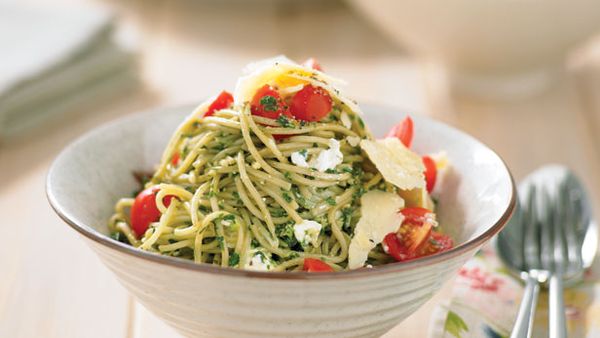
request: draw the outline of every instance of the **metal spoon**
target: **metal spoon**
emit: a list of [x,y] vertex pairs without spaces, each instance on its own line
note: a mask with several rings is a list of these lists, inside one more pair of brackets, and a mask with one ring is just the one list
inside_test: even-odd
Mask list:
[[543,167],[531,174],[519,185],[520,203],[511,221],[498,237],[496,243],[499,256],[511,271],[526,281],[526,287],[511,338],[530,337],[540,283],[550,288],[550,309],[549,332],[551,338],[566,337],[566,330],[562,286],[563,282],[567,284],[575,283],[582,278],[584,270],[591,265],[597,249],[597,226],[592,220],[590,205],[582,186],[576,177],[565,167],[552,165]]

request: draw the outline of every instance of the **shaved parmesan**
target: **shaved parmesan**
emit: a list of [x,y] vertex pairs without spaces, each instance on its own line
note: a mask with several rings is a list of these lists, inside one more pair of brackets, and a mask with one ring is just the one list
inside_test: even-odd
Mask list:
[[416,188],[425,188],[425,178],[423,173],[425,169],[421,159],[418,155],[407,148],[396,138],[386,138],[378,140],[362,140],[360,144],[361,148],[366,152],[369,158],[380,172],[385,180],[404,190],[408,190]]
[[303,89],[304,85],[302,84],[298,84],[300,85],[292,86],[288,87],[281,90],[280,89],[280,94],[285,95],[283,96],[293,94]]
[[429,194],[425,188],[417,188],[410,190],[399,190],[398,193],[405,201],[406,207],[419,207],[424,208],[430,210],[434,210],[434,204]]
[[379,244],[388,233],[396,231],[401,224],[403,219],[403,215],[399,212],[404,206],[404,202],[402,198],[396,194],[377,190],[372,190],[361,197],[361,217],[355,228],[353,237],[350,243],[348,261],[348,268],[353,269],[362,267],[368,258],[368,253],[378,244]]

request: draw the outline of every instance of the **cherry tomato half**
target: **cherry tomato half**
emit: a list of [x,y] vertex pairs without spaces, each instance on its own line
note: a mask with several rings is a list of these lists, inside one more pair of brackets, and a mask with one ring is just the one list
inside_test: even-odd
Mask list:
[[311,57],[304,61],[302,65],[306,67],[314,69],[322,72],[323,70],[320,64],[316,59]]
[[222,91],[219,95],[211,104],[208,108],[207,112],[204,115],[204,117],[212,116],[214,113],[216,111],[227,108],[233,103],[233,95],[226,91]]
[[253,98],[251,104],[251,114],[272,119],[277,119],[281,115],[291,116],[279,93],[275,89],[268,85],[265,85],[258,89]]
[[309,258],[305,258],[304,260],[303,267],[303,271],[312,272],[332,272],[334,271],[332,267],[326,263],[318,259]]
[[420,224],[428,220],[428,214],[432,214],[432,211],[428,209],[419,207],[407,207],[400,211],[405,218],[403,223]]
[[435,161],[430,157],[428,156],[423,156],[422,159],[423,163],[425,167],[425,172],[424,172],[426,183],[427,192],[430,193],[433,191],[436,182],[437,174],[437,170]]
[[420,251],[426,246],[431,234],[433,226],[430,215],[431,211],[424,208],[415,207],[411,208],[405,208],[400,211],[405,217],[398,231],[390,234],[386,235],[383,241],[385,251],[398,261],[405,261],[416,258],[421,256]]
[[393,126],[386,136],[386,138],[391,137],[395,137],[399,139],[407,148],[410,148],[412,142],[413,134],[413,122],[410,117],[406,117],[402,122]]
[[397,261],[403,261],[409,258],[409,254],[405,246],[401,244],[395,232],[393,232],[386,235],[383,240],[382,244],[385,252],[389,255],[393,257]]
[[421,225],[409,224],[402,225],[398,233],[390,233],[384,237],[383,243],[384,245],[384,251],[398,261],[407,261],[422,256],[421,251],[427,244],[431,234],[432,224],[430,223],[425,223]]
[[[157,187],[151,187],[142,191],[137,195],[131,208],[130,215],[132,229],[138,238],[142,236],[146,231],[150,223],[158,221],[160,218],[161,214],[156,205],[156,195],[159,190]],[[175,196],[171,195],[166,195],[163,200],[164,205],[168,207]]]
[[446,251],[452,248],[454,245],[452,238],[447,235],[434,231],[432,231],[428,242],[421,251],[420,254],[421,256],[425,256]]
[[329,94],[322,88],[311,86],[310,84],[305,86],[293,96],[290,107],[291,114],[297,119],[311,122],[315,122],[320,120],[324,117],[331,111],[333,103]]

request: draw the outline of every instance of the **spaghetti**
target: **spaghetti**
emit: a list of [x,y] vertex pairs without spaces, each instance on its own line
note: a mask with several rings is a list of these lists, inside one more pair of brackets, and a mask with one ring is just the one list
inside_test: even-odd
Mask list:
[[[361,215],[361,195],[376,190],[398,195],[400,188],[388,182],[361,148],[360,140],[373,140],[360,115],[335,93],[326,92],[331,99],[331,107],[320,120],[302,120],[291,114],[277,112],[277,103],[286,108],[293,105],[294,84],[286,87],[280,85],[271,87],[287,94],[280,97],[265,95],[260,98],[261,108],[270,108],[261,113],[251,101],[233,102],[229,100],[214,109],[221,96],[201,105],[180,125],[171,138],[153,175],[136,198],[122,198],[117,202],[114,215],[110,218],[109,228],[116,237],[142,250],[225,267],[278,271],[306,270],[306,259],[319,260],[335,271],[348,269],[350,244]],[[369,252],[366,264],[379,265],[395,260],[383,250],[385,245],[378,245]],[[136,223],[145,223],[146,228],[136,227]]]

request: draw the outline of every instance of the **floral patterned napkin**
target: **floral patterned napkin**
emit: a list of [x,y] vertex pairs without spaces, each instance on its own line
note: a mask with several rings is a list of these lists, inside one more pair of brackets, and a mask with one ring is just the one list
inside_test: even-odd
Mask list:
[[[452,296],[448,303],[437,307],[431,321],[429,334],[431,338],[504,337],[509,337],[520,303],[523,290],[522,283],[510,275],[497,258],[491,245],[485,247],[473,258],[464,265],[459,272],[452,290]],[[569,337],[600,337],[600,259],[596,259],[592,268],[587,271],[584,281],[564,291]],[[543,289],[539,296],[535,319],[533,337],[548,337],[548,294]]]

